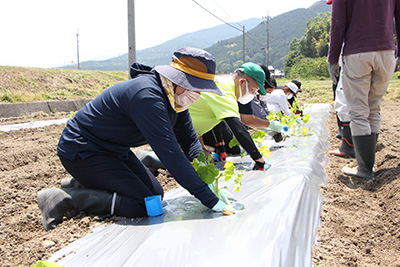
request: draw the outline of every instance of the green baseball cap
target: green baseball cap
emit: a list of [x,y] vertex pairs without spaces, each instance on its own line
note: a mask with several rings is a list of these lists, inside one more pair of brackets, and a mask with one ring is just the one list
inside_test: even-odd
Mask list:
[[262,68],[258,65],[254,63],[250,62],[243,64],[240,69],[240,71],[241,71],[245,74],[256,80],[257,83],[259,88],[259,93],[262,95],[266,95],[266,92],[264,86],[265,78],[265,73]]

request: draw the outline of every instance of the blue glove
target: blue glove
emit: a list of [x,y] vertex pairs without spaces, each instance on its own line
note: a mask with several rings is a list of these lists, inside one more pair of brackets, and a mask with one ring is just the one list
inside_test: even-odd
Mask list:
[[283,126],[279,123],[281,122],[275,121],[270,121],[269,127],[268,128],[275,132],[281,132],[283,128]]

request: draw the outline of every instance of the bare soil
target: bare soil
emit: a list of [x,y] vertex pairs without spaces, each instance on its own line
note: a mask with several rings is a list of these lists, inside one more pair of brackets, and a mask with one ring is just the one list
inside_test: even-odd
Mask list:
[[[400,129],[398,117],[400,113],[399,103],[384,102],[382,110],[382,131],[379,137],[376,154],[376,180],[367,182],[356,178],[350,178],[341,174],[341,168],[345,165],[355,165],[355,159],[344,159],[329,155],[330,162],[326,170],[328,181],[327,185],[321,185],[321,191],[325,198],[320,216],[322,221],[318,231],[317,243],[313,248],[312,258],[315,266],[400,266],[400,135]],[[32,266],[39,260],[45,260],[60,249],[91,232],[93,228],[103,224],[110,224],[122,218],[103,218],[96,216],[87,216],[83,213],[58,225],[56,229],[46,232],[43,228],[40,221],[41,214],[36,202],[36,193],[44,188],[59,187],[61,179],[69,176],[62,166],[56,154],[56,145],[64,125],[56,125],[47,127],[6,132],[0,132],[0,262],[0,266]],[[329,123],[331,150],[336,149],[341,142],[336,138],[337,128],[335,116],[331,114]],[[166,191],[176,186],[175,180],[162,171],[157,177]],[[36,116],[36,120],[58,118],[67,114],[42,117]],[[0,122],[0,124],[27,122],[21,119]]]

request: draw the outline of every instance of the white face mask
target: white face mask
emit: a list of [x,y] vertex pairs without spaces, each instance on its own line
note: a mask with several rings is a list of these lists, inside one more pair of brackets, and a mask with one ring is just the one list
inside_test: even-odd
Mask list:
[[293,98],[293,95],[291,94],[287,94],[286,97],[289,101],[291,98]]
[[242,88],[240,88],[240,95],[238,99],[238,102],[244,105],[247,104],[253,100],[254,96],[254,95],[249,93],[248,87],[248,83],[246,79],[246,92],[242,97]]
[[194,91],[186,90],[184,92],[179,95],[175,95],[175,103],[177,108],[184,110],[191,104],[195,103],[199,98],[200,97],[200,93]]

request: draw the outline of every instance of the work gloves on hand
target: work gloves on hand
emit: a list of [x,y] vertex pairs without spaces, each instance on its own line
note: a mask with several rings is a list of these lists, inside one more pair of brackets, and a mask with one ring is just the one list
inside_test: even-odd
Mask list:
[[254,164],[253,170],[255,170],[264,171],[264,167],[265,163],[255,161],[255,166]]
[[396,59],[396,63],[394,72],[396,72],[400,70],[400,59],[398,56]]
[[225,214],[223,215],[231,215],[236,213],[236,211],[232,206],[228,205],[224,202],[220,200],[217,203],[212,209],[215,212],[221,212]]
[[339,64],[337,63],[329,63],[329,72],[331,79],[333,83],[334,84],[336,85],[338,80],[339,74]]
[[283,128],[283,126],[279,123],[281,122],[275,121],[270,121],[269,127],[268,128],[274,132],[281,132]]
[[[224,210],[229,212],[233,214],[236,212],[234,208],[230,205],[230,201],[229,201],[228,197],[233,197],[231,193],[225,190],[218,190],[219,201],[217,203],[212,209],[213,211],[218,212],[223,212]],[[208,185],[211,191],[215,194],[214,186],[211,184]]]
[[227,156],[226,152],[222,152],[220,153],[219,154],[219,161],[226,161],[227,157]]
[[226,161],[227,157],[227,156],[226,152],[218,152],[218,151],[217,149],[215,154],[214,152],[213,155],[214,157],[217,162],[220,161]]
[[[228,191],[223,189],[219,189],[218,192],[219,199],[229,205],[230,205],[230,202],[228,198],[229,197],[233,198],[233,195],[229,192]],[[212,192],[216,195],[217,195],[212,184],[208,184],[209,187]]]
[[217,153],[218,157],[218,159],[216,158],[217,161],[226,161],[227,157],[227,153],[226,155],[224,144],[220,145],[219,145],[215,147],[215,152]]

